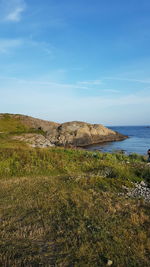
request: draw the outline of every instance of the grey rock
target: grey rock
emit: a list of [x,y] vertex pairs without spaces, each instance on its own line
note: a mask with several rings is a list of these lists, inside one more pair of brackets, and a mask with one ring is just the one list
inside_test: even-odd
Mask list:
[[51,147],[55,145],[53,144],[44,136],[40,134],[34,134],[28,133],[30,134],[23,134],[18,136],[14,136],[13,139],[27,143],[28,145],[34,148],[36,147],[38,148],[42,148]]
[[140,184],[142,187],[146,187],[147,186],[145,182],[143,181],[142,180]]

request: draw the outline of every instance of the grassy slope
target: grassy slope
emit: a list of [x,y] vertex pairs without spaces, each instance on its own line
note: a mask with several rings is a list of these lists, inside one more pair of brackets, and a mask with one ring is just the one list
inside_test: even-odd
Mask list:
[[26,132],[28,129],[28,127],[22,124],[20,120],[20,119],[13,117],[12,117],[8,114],[4,114],[2,118],[0,118],[0,132],[7,133],[19,133]]
[[122,185],[132,186],[132,182],[144,179],[149,183],[150,175],[150,170],[146,165],[144,157],[135,155],[129,157],[119,154],[107,154],[97,153],[96,155],[85,151],[59,148],[41,149],[30,149],[17,143],[15,144],[8,139],[6,134],[4,139],[0,138],[0,205],[1,209],[0,240],[0,266],[91,266],[106,266],[108,259],[113,260],[113,266],[149,266],[150,256],[149,221],[149,205],[142,200],[133,199],[129,199],[117,194],[123,192]]
[[20,118],[16,118],[7,114],[3,114],[3,116],[4,117],[0,118],[0,147],[7,148],[11,148],[24,147],[28,146],[25,143],[14,140],[12,138],[13,135],[20,135],[24,133],[33,133],[45,135],[45,133],[41,130],[31,128],[24,124],[22,122]]

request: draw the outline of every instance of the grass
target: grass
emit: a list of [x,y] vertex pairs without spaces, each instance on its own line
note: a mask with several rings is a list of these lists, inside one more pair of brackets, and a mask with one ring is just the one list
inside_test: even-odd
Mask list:
[[114,195],[100,190],[95,190],[91,188],[89,182],[85,181],[82,185],[76,181],[63,179],[62,177],[38,177],[27,178],[23,177],[21,178],[11,179],[6,183],[2,183],[1,189],[3,193],[3,214],[1,226],[1,230],[2,234],[1,241],[2,264],[9,262],[10,266],[16,265],[17,266],[29,266],[36,266],[50,264],[49,266],[105,266],[108,259],[113,260],[115,266],[148,266],[149,262],[149,258],[148,253],[150,244],[147,238],[148,224],[148,207],[144,206],[142,202],[137,203],[132,200],[128,200],[120,198],[116,199]]
[[144,267],[149,266],[150,258],[150,243],[149,234],[150,214],[149,203],[145,203],[142,199],[132,199],[120,194],[124,192],[124,186],[132,187],[134,182],[140,182],[142,179],[150,183],[150,168],[147,166],[145,157],[137,155],[128,156],[121,154],[94,153],[83,150],[58,148],[37,149],[29,148],[24,144],[14,141],[10,138],[10,133],[0,134],[0,255],[0,266],[21,266],[50,266],[71,267],[90,266],[88,267],[107,266],[108,260],[112,261],[114,266],[122,267],[127,266]]
[[4,137],[6,135],[7,137],[12,135],[15,134],[20,135],[18,134],[27,133],[35,133],[45,135],[45,132],[41,129],[30,128],[30,127],[23,123],[20,118],[12,117],[11,115],[7,114],[3,114],[3,115],[0,119],[0,136],[2,133]]
[[0,132],[5,133],[19,133],[26,132],[28,129],[28,127],[21,123],[20,119],[18,118],[12,117],[8,114],[4,114],[2,118],[0,120]]
[[[143,200],[127,199],[123,196],[119,196],[118,193],[123,191],[122,185],[132,186],[132,181],[139,181],[145,178],[146,166],[139,156],[135,161],[131,158],[124,155],[114,155],[98,153],[96,158],[94,153],[78,150],[58,148],[44,149],[10,148],[0,149],[0,182],[1,224],[0,228],[1,232],[0,245],[2,266],[106,266],[109,259],[113,261],[113,266],[149,266],[150,239],[148,239],[149,223],[149,207]],[[138,173],[133,166],[139,166]]]

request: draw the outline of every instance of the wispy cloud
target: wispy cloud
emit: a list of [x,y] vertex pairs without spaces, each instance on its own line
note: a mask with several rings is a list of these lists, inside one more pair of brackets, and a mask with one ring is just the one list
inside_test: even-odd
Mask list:
[[[42,80],[41,79],[37,80],[33,80],[19,79],[15,77],[10,77],[0,76],[0,80],[6,81],[11,80],[17,82],[18,84],[27,85],[27,87],[32,86],[42,86],[46,87],[50,89],[54,88],[58,90],[75,90],[82,89],[80,90],[88,89],[90,90],[95,88],[94,86],[90,87],[84,85],[85,84],[81,82],[71,83],[66,83],[50,81]],[[99,88],[99,93],[103,92],[106,93],[119,93],[119,90],[103,88],[101,88],[100,90]],[[57,72],[64,71],[62,70],[58,70]]]
[[111,89],[102,89],[102,91],[110,93],[119,93],[119,90]]
[[29,40],[24,40],[24,44],[25,43],[30,46],[40,49],[48,55],[52,56],[55,49],[55,47],[51,45],[52,44],[46,42],[33,40],[31,37]]
[[11,38],[3,39],[0,38],[0,54],[8,54],[13,51],[15,50],[15,48],[21,47],[21,46],[26,48],[26,49],[30,48],[35,49],[35,48],[39,51],[41,51],[49,56],[53,57],[55,48],[50,44],[45,42],[39,42],[29,39],[20,38],[12,39]]
[[102,84],[102,81],[100,80],[92,80],[88,81],[80,81],[79,84],[86,85],[98,85]]
[[16,48],[22,45],[23,43],[24,42],[20,39],[0,39],[0,53],[3,54],[11,52],[9,51]]
[[[9,112],[22,113],[39,117],[41,117],[56,121],[76,120],[80,120],[103,123],[110,122],[113,124],[117,120],[121,120],[124,115],[124,121],[128,120],[128,122],[135,120],[135,114],[131,115],[136,111],[136,117],[140,117],[143,110],[148,113],[150,100],[150,94],[137,93],[133,94],[129,93],[124,96],[117,95],[113,98],[109,95],[94,96],[74,94],[74,90],[70,89],[75,89],[76,85],[57,83],[45,81],[23,80],[15,78],[1,77],[0,90],[1,93],[0,104],[2,112]],[[113,109],[115,113],[111,112]],[[142,116],[141,118],[141,124],[142,122]],[[110,112],[112,113],[110,117]]]
[[16,22],[20,21],[21,17],[21,13],[25,10],[24,9],[23,7],[15,7],[17,8],[6,16],[5,20],[10,21],[16,21]]
[[65,90],[78,89],[88,89],[88,87],[83,86],[76,83],[75,84],[67,83],[63,83],[48,81],[34,80],[30,80],[20,79],[13,77],[8,77],[0,76],[0,80],[6,81],[10,80],[8,81],[13,81],[17,83],[18,84],[20,84],[30,86],[40,86],[38,87],[44,86],[50,88],[48,89],[63,90],[67,89]]
[[132,82],[136,83],[149,84],[150,82],[150,80],[144,79],[139,79],[129,78],[115,77],[108,77],[104,78],[104,80],[108,80],[123,81]]
[[24,0],[2,0],[0,4],[0,13],[1,21],[6,22],[19,22],[21,20],[22,14],[25,10],[26,8],[26,4]]

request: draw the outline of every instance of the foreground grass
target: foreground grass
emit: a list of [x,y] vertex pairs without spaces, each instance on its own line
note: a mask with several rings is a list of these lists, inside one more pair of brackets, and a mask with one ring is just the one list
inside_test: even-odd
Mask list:
[[136,155],[127,156],[119,154],[112,154],[92,153],[80,150],[65,149],[61,148],[41,149],[31,149],[23,147],[12,148],[7,146],[0,149],[0,195],[1,217],[0,232],[1,230],[0,243],[0,266],[7,266],[106,266],[109,259],[113,262],[113,266],[149,266],[150,259],[149,218],[150,213],[149,209],[149,205],[142,200],[133,199],[129,199],[117,193],[123,192],[122,185],[133,186],[133,182],[145,180],[149,183],[150,175],[150,168],[146,166],[144,157]]

